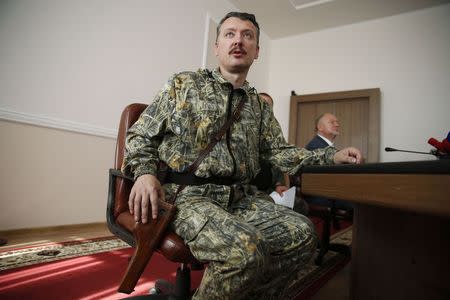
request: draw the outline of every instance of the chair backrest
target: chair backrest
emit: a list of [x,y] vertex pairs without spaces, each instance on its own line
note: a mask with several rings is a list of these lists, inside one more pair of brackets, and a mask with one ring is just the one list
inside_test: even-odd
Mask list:
[[[125,145],[125,141],[128,129],[135,123],[141,114],[147,106],[146,104],[138,103],[134,103],[129,105],[123,110],[119,124],[119,128],[116,145],[115,160],[114,169],[120,169],[122,165],[124,157]],[[130,182],[120,178],[116,178],[116,188],[115,201],[114,214],[116,217],[121,213],[128,210],[128,206],[127,202],[130,192],[132,185]]]
[[115,157],[115,168],[120,169],[122,165],[124,156],[124,149],[125,141],[128,129],[135,123],[141,114],[147,106],[146,104],[138,103],[134,103],[125,107],[122,113],[119,125],[119,129],[117,139]]

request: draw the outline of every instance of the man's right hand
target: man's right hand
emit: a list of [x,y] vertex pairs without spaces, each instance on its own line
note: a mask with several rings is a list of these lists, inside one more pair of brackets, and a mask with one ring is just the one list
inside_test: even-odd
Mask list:
[[138,177],[133,186],[131,190],[128,202],[129,206],[130,213],[134,215],[135,221],[138,222],[147,223],[148,219],[149,209],[151,208],[152,219],[156,219],[158,214],[158,200],[165,201],[165,195],[164,190],[159,181],[154,175],[145,174]]
[[335,164],[346,164],[344,163],[351,164],[361,164],[364,160],[361,152],[359,149],[352,147],[347,147],[335,153],[335,154],[333,158]]

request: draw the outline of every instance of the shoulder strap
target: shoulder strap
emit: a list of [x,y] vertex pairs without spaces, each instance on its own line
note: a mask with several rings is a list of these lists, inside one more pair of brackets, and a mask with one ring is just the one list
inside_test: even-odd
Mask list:
[[[242,97],[242,98],[235,109],[232,114],[222,126],[217,133],[213,135],[209,144],[202,150],[197,158],[187,169],[187,173],[194,173],[197,169],[203,160],[210,152],[217,143],[221,140],[223,136],[234,122],[239,120],[240,118],[241,111],[244,105],[245,99],[247,97]],[[177,190],[173,197],[168,201],[173,204],[175,200],[179,192],[180,192],[184,189],[186,185],[180,185]]]
[[210,142],[201,152],[196,160],[188,167],[187,172],[190,173],[195,172],[201,162],[209,153],[217,143],[221,140],[223,136],[234,122],[239,120],[241,111],[243,107],[245,100],[244,96],[240,101],[230,117],[222,126],[217,133],[213,135]]

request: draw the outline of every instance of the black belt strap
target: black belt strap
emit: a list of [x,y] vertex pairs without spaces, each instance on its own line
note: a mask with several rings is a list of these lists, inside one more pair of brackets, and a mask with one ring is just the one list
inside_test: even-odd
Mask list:
[[219,177],[215,176],[206,178],[199,177],[191,173],[181,173],[170,171],[167,172],[165,179],[165,183],[173,183],[179,185],[202,185],[206,184],[227,185],[233,185],[237,181],[229,177]]

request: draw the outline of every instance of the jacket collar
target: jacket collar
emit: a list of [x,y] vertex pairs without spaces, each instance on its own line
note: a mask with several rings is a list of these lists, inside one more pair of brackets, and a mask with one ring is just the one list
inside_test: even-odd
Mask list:
[[[219,67],[216,67],[212,72],[212,76],[215,80],[221,84],[232,84],[226,80],[220,72]],[[251,87],[246,79],[243,85],[240,89],[244,90],[245,91],[247,95],[249,95],[253,93],[256,93],[256,90],[252,87]]]
[[334,143],[332,141],[325,137],[319,134],[317,134],[318,137],[322,139],[330,146],[334,146]]

